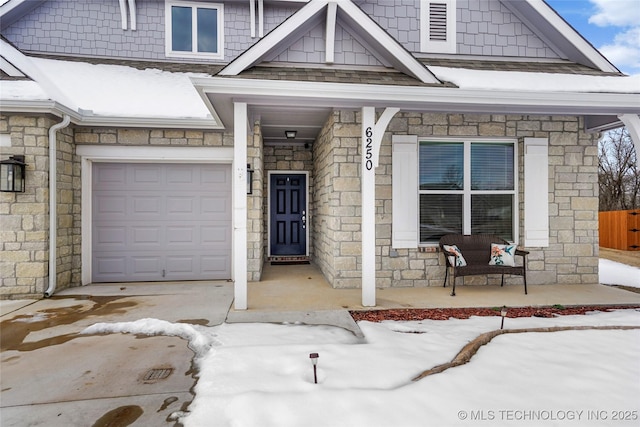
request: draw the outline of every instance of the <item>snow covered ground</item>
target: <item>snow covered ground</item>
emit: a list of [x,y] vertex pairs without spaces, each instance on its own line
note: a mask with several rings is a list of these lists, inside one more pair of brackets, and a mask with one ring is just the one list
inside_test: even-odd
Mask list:
[[[445,321],[428,320],[406,322],[358,323],[366,337],[363,341],[341,328],[292,324],[224,324],[214,327],[170,323],[153,319],[142,319],[135,322],[93,325],[85,333],[122,332],[181,336],[195,352],[200,374],[195,390],[196,396],[187,413],[176,413],[186,427],[192,426],[364,426],[640,426],[640,330],[575,330],[559,332],[535,332],[500,335],[481,348],[469,363],[414,382],[413,378],[425,370],[451,360],[463,346],[484,332],[500,328],[500,317],[473,317],[467,320],[452,319]],[[532,328],[558,326],[640,326],[640,310],[629,309],[605,313],[596,312],[581,316],[563,316],[552,318],[506,318],[505,328]],[[630,278],[622,269],[605,264],[603,282]],[[318,384],[314,384],[313,369],[308,354],[319,352],[317,371]],[[612,279],[606,279],[610,267]]]
[[601,258],[599,261],[599,267],[600,283],[611,285],[621,285],[640,288],[640,268],[624,264]]

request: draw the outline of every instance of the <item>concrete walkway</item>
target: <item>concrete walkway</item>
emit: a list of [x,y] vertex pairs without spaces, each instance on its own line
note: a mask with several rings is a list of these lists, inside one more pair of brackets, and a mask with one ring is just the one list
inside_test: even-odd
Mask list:
[[[237,311],[232,308],[233,283],[223,282],[93,285],[60,291],[52,299],[40,300],[0,301],[0,375],[0,426],[103,426],[128,425],[151,426],[174,425],[169,414],[185,409],[193,397],[191,390],[196,381],[192,360],[194,355],[181,338],[159,336],[149,337],[124,334],[82,335],[80,331],[97,322],[122,322],[148,318],[210,326],[228,322],[294,322],[340,326],[357,334],[361,333],[346,310],[368,309],[361,306],[361,292],[357,289],[332,289],[314,265],[275,266],[265,265],[263,281],[249,284],[248,293],[249,310]],[[451,297],[449,288],[378,289],[378,308],[482,307],[544,305],[597,305],[640,304],[640,294],[600,285],[574,285],[530,286],[528,295],[524,295],[521,284],[502,287],[496,286],[458,286],[456,297]]]

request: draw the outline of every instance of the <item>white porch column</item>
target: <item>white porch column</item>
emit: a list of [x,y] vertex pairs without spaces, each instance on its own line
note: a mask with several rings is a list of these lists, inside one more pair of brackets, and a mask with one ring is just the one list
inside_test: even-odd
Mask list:
[[376,245],[375,230],[375,169],[378,165],[380,147],[384,132],[393,116],[398,112],[399,108],[386,108],[376,124],[374,107],[362,107],[362,148],[361,152],[362,162],[361,182],[362,190],[362,223],[361,227],[362,239],[362,306],[376,306],[376,277],[375,254]]
[[624,114],[618,116],[624,124],[629,132],[636,151],[637,164],[640,168],[640,116],[633,114]]
[[243,310],[247,309],[247,197],[246,190],[247,146],[248,132],[247,127],[248,119],[246,103],[234,102],[234,144],[233,181],[233,267],[234,289],[234,309]]

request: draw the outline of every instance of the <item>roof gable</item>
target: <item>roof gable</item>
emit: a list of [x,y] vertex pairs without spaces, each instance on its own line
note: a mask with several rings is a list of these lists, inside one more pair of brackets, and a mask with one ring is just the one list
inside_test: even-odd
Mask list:
[[47,0],[9,0],[0,6],[0,30],[3,30],[18,20],[41,4]]
[[598,69],[605,72],[620,72],[617,68],[613,65],[592,45],[543,0],[533,0],[517,1],[501,0],[502,4],[510,10],[530,28],[536,30],[536,35],[557,52],[562,54],[571,61]]
[[381,63],[392,67],[425,83],[439,83],[438,79],[419,61],[372,19],[350,0],[312,0],[220,71],[219,75],[234,76],[262,62],[271,60],[285,51],[319,25],[326,24],[325,45],[325,62],[332,64],[335,53],[336,24],[356,40]]

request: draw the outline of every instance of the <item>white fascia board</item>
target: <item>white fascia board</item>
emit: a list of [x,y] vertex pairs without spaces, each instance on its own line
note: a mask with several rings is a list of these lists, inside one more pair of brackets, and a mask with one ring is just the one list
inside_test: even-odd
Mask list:
[[128,117],[106,116],[80,116],[77,120],[71,119],[75,124],[83,126],[105,127],[150,128],[194,129],[201,129],[220,130],[225,128],[211,119],[170,118],[154,117]]
[[0,39],[0,50],[4,58],[25,74],[38,83],[46,94],[55,101],[73,108],[73,103],[59,89],[37,65],[28,57],[10,44],[5,41]]
[[279,81],[213,77],[215,78],[192,78],[194,85],[213,102],[211,103],[217,110],[219,102],[227,98],[248,103],[252,105],[311,105],[341,108],[360,108],[364,105],[371,105],[379,107],[397,107],[403,110],[428,111],[483,112],[487,111],[520,114],[529,114],[603,115],[631,113],[639,114],[638,94],[616,93],[556,92],[532,91],[508,91],[452,88],[329,83],[325,82],[301,82]]
[[424,83],[441,83],[428,69],[392,37],[381,27],[357,6],[350,1],[338,2],[338,7],[351,18],[354,24],[358,25],[365,30],[372,40],[379,44],[381,48],[389,54],[388,60],[391,60],[396,68],[403,71]]
[[304,28],[306,23],[310,21],[326,7],[328,0],[316,0],[308,3],[269,33],[262,39],[244,52],[219,72],[218,75],[230,76],[234,76],[249,68],[257,63],[285,40],[292,34]]
[[0,69],[10,76],[11,77],[25,77],[25,76],[19,69],[15,67],[8,61],[3,57],[0,57]]
[[[596,49],[586,40],[570,25],[561,17],[548,5],[542,0],[525,0],[529,5],[563,35],[577,50],[602,71],[618,73],[620,71],[614,66]],[[518,2],[508,2],[511,7],[517,7]]]

